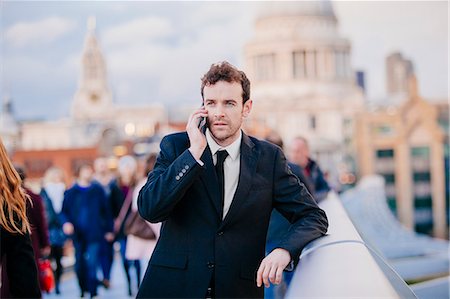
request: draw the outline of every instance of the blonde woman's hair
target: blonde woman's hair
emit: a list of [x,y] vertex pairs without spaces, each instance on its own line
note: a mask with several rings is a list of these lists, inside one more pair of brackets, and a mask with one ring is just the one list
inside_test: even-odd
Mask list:
[[30,233],[30,228],[26,213],[26,200],[30,200],[21,186],[21,179],[8,157],[6,150],[0,137],[0,224],[7,232],[25,234],[26,232]]

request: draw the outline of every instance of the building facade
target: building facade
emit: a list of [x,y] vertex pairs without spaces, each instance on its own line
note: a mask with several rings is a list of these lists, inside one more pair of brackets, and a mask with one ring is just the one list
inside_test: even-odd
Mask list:
[[361,113],[358,117],[355,134],[357,145],[359,176],[377,173],[382,175],[385,179],[388,202],[391,208],[405,227],[441,238],[448,238],[449,201],[448,196],[448,179],[446,175],[448,168],[448,144],[449,140],[448,123],[448,103],[433,104],[422,99],[418,94],[416,81],[413,75],[410,80],[410,89],[408,99],[403,105],[386,107],[377,111],[369,111]]
[[252,98],[254,102],[253,109],[246,126],[252,133],[262,137],[273,130],[280,135],[285,143],[297,136],[303,136],[308,139],[313,153],[327,173],[333,184],[338,181],[339,173],[342,168],[353,171],[356,167],[354,159],[354,144],[352,140],[355,114],[363,109],[364,97],[362,90],[356,85],[354,74],[350,64],[351,48],[350,42],[339,35],[337,19],[330,1],[297,1],[280,4],[275,2],[263,2],[260,12],[255,24],[255,35],[245,46],[245,69],[252,83]]

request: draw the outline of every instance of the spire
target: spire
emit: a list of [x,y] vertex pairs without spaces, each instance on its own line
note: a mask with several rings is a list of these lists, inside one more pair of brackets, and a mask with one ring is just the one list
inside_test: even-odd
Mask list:
[[9,95],[5,95],[3,98],[2,108],[2,112],[6,114],[6,113],[11,114],[12,114],[12,104],[11,97]]
[[96,20],[95,16],[90,16],[87,20],[87,33],[85,39],[81,57],[81,70],[78,89],[75,95],[72,105],[72,116],[77,119],[99,119],[104,118],[108,115],[110,106],[112,99],[107,80],[107,73],[105,60],[96,36]]
[[87,28],[89,33],[95,33],[96,27],[96,17],[94,16],[89,16],[89,17],[87,21]]

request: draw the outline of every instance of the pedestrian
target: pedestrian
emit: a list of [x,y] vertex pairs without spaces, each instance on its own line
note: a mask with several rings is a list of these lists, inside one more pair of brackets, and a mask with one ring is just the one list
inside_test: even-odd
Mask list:
[[[280,148],[272,144],[246,135],[241,129],[243,121],[251,112],[250,83],[245,74],[227,62],[214,63],[202,79],[201,91],[203,106],[192,113],[188,121],[185,132],[172,134],[163,138],[155,167],[139,195],[138,206],[140,214],[150,222],[163,222],[160,236],[139,291],[137,298],[189,297],[202,298],[262,298],[264,293],[263,285],[278,284],[281,280],[282,271],[297,263],[301,251],[308,242],[325,234],[328,226],[326,215],[317,205],[307,190],[290,170]],[[293,229],[289,231],[275,249],[265,256],[265,242],[270,216],[274,207],[293,224]]]
[[128,286],[128,295],[133,296],[130,269],[133,265],[136,272],[136,284],[139,289],[141,278],[141,272],[140,261],[137,259],[130,260],[126,258],[127,236],[124,231],[124,225],[131,210],[131,205],[133,193],[137,180],[137,161],[131,156],[127,155],[120,158],[118,162],[118,177],[114,184],[111,185],[111,200],[116,210],[112,212],[115,218],[114,223],[115,239],[120,245],[120,252],[123,266]]
[[[151,228],[155,235],[155,240],[147,240],[131,234],[127,235],[126,252],[125,256],[129,260],[145,260],[148,262],[151,256],[156,245],[157,239],[158,239],[161,225],[161,223],[151,223],[147,222]],[[147,180],[147,176],[153,169],[156,158],[156,154],[150,154],[146,160],[145,158],[143,173],[141,177],[133,191],[133,198],[131,210],[137,211],[137,200],[140,189],[144,186]]]
[[[276,210],[273,210],[270,220],[266,242],[266,253],[271,252],[279,243],[292,226],[291,223]],[[295,268],[290,271],[283,271],[282,280],[278,285],[272,285],[265,291],[264,298],[269,299],[275,298],[280,299],[284,297],[295,272]],[[300,166],[289,161],[288,164],[293,174],[297,176],[301,183],[305,185],[305,186],[312,195],[314,190],[312,184],[305,176]],[[266,137],[266,140],[278,146],[283,150],[283,142],[280,136],[275,132],[273,132]]]
[[327,194],[331,189],[324,176],[324,175],[317,162],[311,158],[310,153],[309,145],[307,139],[300,136],[293,139],[289,147],[288,156],[290,161],[298,165],[302,168],[304,176],[308,179],[313,188],[313,195],[317,202],[319,202],[326,198]]
[[61,212],[66,188],[64,181],[64,174],[61,168],[55,167],[50,167],[45,173],[43,180],[43,185],[40,194],[44,204],[48,226],[51,250],[50,257],[54,262],[53,270],[55,279],[55,290],[56,294],[60,294],[60,283],[63,270],[62,260],[66,236],[63,231],[62,226]]
[[37,268],[39,269],[39,260],[44,258],[48,258],[51,252],[51,249],[49,239],[47,219],[46,219],[43,201],[40,195],[36,194],[32,190],[25,186],[26,174],[25,168],[21,166],[16,165],[16,170],[20,177],[22,181],[22,187],[27,195],[28,195],[31,201],[27,201],[27,217],[29,221],[31,229],[31,239]]
[[90,293],[91,298],[97,296],[97,289],[99,282],[97,276],[97,270],[99,266],[98,256],[101,242],[105,238],[109,240],[113,240],[113,226],[111,212],[106,202],[105,194],[100,186],[92,182],[93,168],[88,164],[83,164],[78,167],[76,172],[77,180],[75,184],[65,192],[62,209],[63,227],[64,232],[72,237],[75,250],[75,268],[82,298],[86,292]]
[[[107,159],[103,157],[98,157],[94,162],[94,182],[98,184],[102,187],[106,197],[107,204],[111,211],[115,208],[111,200],[111,186],[114,182],[114,177],[109,169]],[[110,282],[111,270],[114,259],[114,240],[102,239],[100,246],[99,255],[99,259],[103,275],[102,284],[105,288],[110,288]]]
[[20,176],[16,171],[9,159],[2,141],[0,137],[0,220],[1,236],[0,249],[1,283],[0,288],[1,298],[41,298],[38,276],[38,272],[30,236],[30,227],[26,212],[26,203],[29,199],[22,187]]

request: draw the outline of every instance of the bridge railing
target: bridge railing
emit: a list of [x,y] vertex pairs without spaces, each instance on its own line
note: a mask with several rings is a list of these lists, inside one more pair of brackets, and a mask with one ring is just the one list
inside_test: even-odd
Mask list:
[[285,298],[291,299],[304,298],[417,298],[413,292],[399,275],[379,256],[365,243],[353,225],[340,201],[337,194],[331,192],[328,197],[320,203],[321,208],[326,211],[329,222],[329,229],[327,235],[312,242],[303,250],[295,273]]

